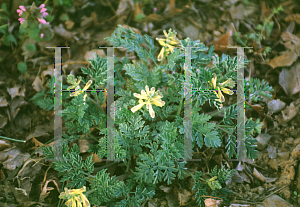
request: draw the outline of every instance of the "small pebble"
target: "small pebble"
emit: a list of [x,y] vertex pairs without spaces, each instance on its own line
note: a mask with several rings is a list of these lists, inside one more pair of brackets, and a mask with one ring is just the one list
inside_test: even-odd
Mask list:
[[260,186],[258,189],[259,196],[260,194],[261,196],[264,192],[264,188]]
[[277,100],[273,100],[269,102],[268,103],[268,108],[269,112],[274,113],[276,113],[282,111],[286,106],[286,104],[280,100],[278,98]]

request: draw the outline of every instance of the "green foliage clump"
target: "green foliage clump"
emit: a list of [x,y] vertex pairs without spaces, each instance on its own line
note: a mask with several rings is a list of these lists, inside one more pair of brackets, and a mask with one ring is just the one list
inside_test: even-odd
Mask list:
[[[89,152],[97,153],[100,158],[107,156],[106,115],[101,106],[105,99],[103,93],[88,93],[84,91],[75,95],[70,101],[64,104],[63,116],[65,121],[65,126],[70,130],[64,136],[63,157],[67,161],[54,161],[52,164],[62,177],[61,182],[69,181],[68,187],[75,188],[80,188],[89,184],[87,196],[91,204],[122,207],[133,206],[141,206],[149,199],[154,198],[158,184],[165,183],[170,184],[179,179],[184,179],[191,175],[195,182],[194,190],[197,190],[195,197],[199,206],[204,206],[204,196],[211,196],[221,198],[225,201],[230,192],[225,188],[225,182],[233,175],[234,171],[223,167],[219,170],[215,167],[211,173],[197,172],[194,177],[186,166],[184,144],[185,126],[184,118],[185,48],[189,46],[197,48],[191,50],[191,74],[193,91],[192,96],[192,123],[186,123],[192,125],[192,150],[199,149],[204,147],[214,149],[225,146],[226,152],[231,159],[236,153],[236,130],[237,102],[221,110],[220,95],[213,86],[214,80],[217,87],[234,87],[237,80],[237,70],[240,66],[240,62],[236,57],[232,58],[226,55],[219,57],[215,55],[213,47],[207,48],[203,43],[189,39],[181,40],[178,47],[174,47],[170,54],[165,53],[164,57],[160,63],[156,60],[157,50],[152,39],[148,36],[134,33],[130,28],[126,29],[120,25],[113,34],[106,39],[115,47],[121,46],[129,51],[134,51],[140,59],[131,62],[126,58],[114,58],[115,66],[115,81],[116,85],[114,122],[115,126],[114,146],[116,159],[123,159],[125,166],[124,170],[128,177],[125,182],[117,182],[104,171],[99,171],[95,176],[91,156],[82,162],[77,145],[68,150],[67,143],[78,138],[81,133],[94,138],[89,129],[96,128],[101,136],[97,138],[98,144],[90,146]],[[69,75],[68,79],[70,84],[81,89],[80,80],[85,84],[92,82],[91,88],[96,89],[101,85],[106,85],[107,58],[101,58],[97,57],[91,61],[92,69],[81,69],[87,77],[74,77]],[[262,124],[257,118],[254,122],[251,117],[245,122],[246,156],[251,159],[258,157],[254,146],[257,140],[253,137],[256,133],[260,133]],[[259,101],[258,96],[270,96],[271,87],[266,83],[250,79],[246,84],[246,100]],[[216,107],[219,111],[214,114],[207,115],[202,108],[207,101],[211,107]],[[154,98],[144,91],[147,85],[153,91],[160,91],[155,105]],[[44,155],[49,157],[53,156],[53,148],[43,148]],[[223,112],[224,118],[218,123],[212,120],[214,116]],[[135,108],[144,101],[151,101],[149,105]],[[154,118],[150,114],[150,104],[155,114]],[[206,66],[212,61],[211,67]],[[144,99],[138,100],[142,95]]]

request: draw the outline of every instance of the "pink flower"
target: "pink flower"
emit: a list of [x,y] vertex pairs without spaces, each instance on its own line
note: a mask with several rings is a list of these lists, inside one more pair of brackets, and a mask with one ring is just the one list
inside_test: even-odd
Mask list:
[[41,14],[43,15],[41,16],[46,17],[48,14],[49,13],[45,12]]
[[44,8],[45,6],[45,4],[41,4],[39,8]]
[[18,19],[20,22],[20,24],[24,24],[22,23],[26,20],[24,18],[20,18]]
[[17,10],[17,14],[18,12],[20,17],[21,16],[23,12],[22,10],[18,9]]
[[40,13],[42,13],[48,10],[46,8],[42,8],[40,11]]
[[42,33],[41,32],[40,37],[43,38],[44,34]]
[[25,7],[23,6],[19,6],[20,9],[24,11],[26,11]]
[[40,23],[41,24],[47,24],[46,20],[38,18],[38,20]]

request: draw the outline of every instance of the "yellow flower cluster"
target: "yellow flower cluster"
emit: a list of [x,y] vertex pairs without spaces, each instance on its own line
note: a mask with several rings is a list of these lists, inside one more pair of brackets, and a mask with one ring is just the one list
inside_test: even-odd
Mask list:
[[[149,88],[147,84],[145,87],[146,91],[145,93],[145,90],[141,90],[141,94],[134,93],[133,95],[137,98],[139,98],[139,104],[133,107],[131,110],[134,113],[140,109],[146,104],[146,108],[149,109],[149,113],[152,118],[156,117],[155,116],[155,113],[153,109],[151,104],[155,104],[157,106],[161,107],[165,105],[165,102],[160,99],[164,96],[158,91],[155,92],[155,88],[153,86],[149,92]],[[145,103],[143,100],[144,98],[146,101]]]
[[[71,97],[76,96],[77,96],[83,93],[89,88],[92,83],[92,80],[89,80],[86,85],[83,89],[84,90],[79,90],[80,88],[79,84],[81,80],[81,76],[76,83],[76,81],[72,82],[72,86],[70,86],[66,89],[70,90],[68,89],[74,89],[74,87],[76,91],[71,93],[70,95]],[[84,101],[86,101],[87,94],[85,94],[84,97]]]
[[[211,82],[210,81],[208,82],[212,85],[214,89],[217,89],[217,93],[215,90],[214,92],[217,96],[219,98],[215,100],[221,102],[225,102],[225,99],[221,91],[222,91],[227,94],[231,95],[234,93],[229,89],[224,87],[226,87],[233,88],[235,85],[235,83],[231,78],[226,81],[222,83],[219,83],[219,86],[216,85],[217,79],[215,72]],[[222,103],[221,105],[221,109],[223,107]]]
[[[87,197],[82,193],[86,191],[86,187],[84,185],[83,188],[79,189],[75,189],[69,190],[66,188],[64,188],[65,192],[62,192],[59,196],[60,200],[61,199],[69,200],[64,204],[67,205],[69,207],[90,207],[90,204],[87,198]],[[77,206],[76,204],[77,202]]]
[[162,47],[163,46],[157,58],[158,61],[161,61],[163,58],[166,51],[166,55],[168,55],[170,51],[173,52],[175,47],[171,45],[176,45],[180,43],[178,39],[176,37],[175,33],[171,33],[169,30],[169,34],[164,30],[163,29],[164,34],[166,37],[166,39],[162,38],[156,38],[156,39]]

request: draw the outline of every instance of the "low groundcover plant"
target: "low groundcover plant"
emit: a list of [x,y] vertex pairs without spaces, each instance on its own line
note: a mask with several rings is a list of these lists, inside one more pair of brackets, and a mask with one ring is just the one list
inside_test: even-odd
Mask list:
[[[221,108],[226,100],[222,93],[234,96],[233,92],[228,88],[236,88],[238,61],[237,57],[231,58],[225,54],[221,58],[214,54],[213,47],[209,49],[201,43],[190,39],[178,40],[175,31],[163,31],[167,39],[158,38],[160,49],[159,55],[153,40],[147,35],[136,34],[130,28],[126,29],[120,25],[107,40],[115,47],[123,47],[129,52],[134,51],[139,59],[131,62],[126,57],[122,58],[115,57],[115,106],[115,142],[115,159],[124,159],[124,172],[129,176],[123,181],[116,180],[115,176],[110,177],[105,168],[94,175],[94,163],[91,155],[83,161],[76,143],[69,149],[68,144],[79,139],[81,135],[94,138],[90,128],[98,129],[100,138],[96,138],[98,145],[90,145],[89,152],[95,153],[101,158],[107,157],[106,134],[106,113],[100,106],[104,103],[105,97],[103,92],[85,92],[87,88],[96,90],[107,83],[107,59],[97,56],[90,60],[92,68],[81,68],[86,77],[68,75],[68,85],[63,85],[63,89],[70,88],[80,90],[84,88],[83,92],[63,92],[63,118],[65,125],[69,130],[67,134],[63,134],[63,158],[67,161],[53,161],[51,166],[59,172],[57,176],[62,176],[61,182],[67,181],[66,190],[59,197],[65,200],[65,206],[78,206],[100,205],[126,207],[131,206],[137,207],[144,205],[147,201],[155,196],[161,184],[171,185],[191,176],[194,182],[195,200],[199,206],[204,206],[204,199],[211,196],[229,202],[227,198],[230,193],[224,186],[226,181],[233,175],[234,170],[214,167],[211,172],[192,171],[188,166],[188,162],[179,160],[184,158],[184,122],[185,47],[193,47],[191,56],[192,88],[197,90],[192,93],[192,151],[199,150],[204,147],[213,149],[224,146],[227,151],[228,157],[232,158],[236,153],[236,127],[237,103]],[[245,142],[246,156],[254,160],[257,156],[254,133],[259,133],[262,125],[258,119],[254,120],[245,118]],[[267,83],[251,79],[245,84],[246,100],[256,101],[261,100],[260,95],[270,98],[272,89]],[[44,97],[37,94],[33,100],[45,109],[50,110],[54,106],[43,102]],[[205,114],[201,107],[208,101],[211,108],[215,107],[220,111],[211,115]],[[43,147],[43,153],[47,158],[54,159],[53,147]],[[224,117],[219,123],[212,121],[213,117],[224,111]],[[214,63],[208,67],[209,62]]]

